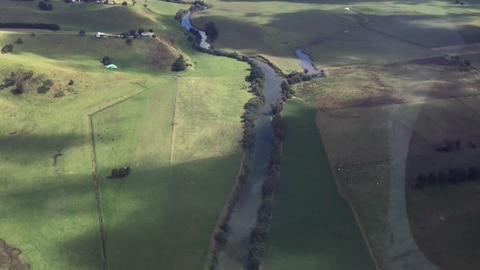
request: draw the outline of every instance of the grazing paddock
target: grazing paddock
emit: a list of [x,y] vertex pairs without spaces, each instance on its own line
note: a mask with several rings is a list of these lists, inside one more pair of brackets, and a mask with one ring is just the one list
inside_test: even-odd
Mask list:
[[222,210],[239,168],[241,155],[239,153],[225,156],[188,162],[149,170],[133,168],[131,174],[125,179],[113,180],[101,179],[101,191],[107,254],[110,269],[202,269],[209,254],[210,237],[219,214]]
[[[394,140],[396,133],[406,132],[411,137],[407,139],[408,145],[405,182],[412,182],[419,173],[424,173],[445,171],[449,168],[466,168],[479,165],[478,150],[467,146],[468,141],[478,145],[479,132],[478,113],[477,107],[480,100],[479,96],[437,100],[427,100],[423,102],[361,108],[352,108],[318,113],[317,122],[337,179],[341,184],[341,190],[348,198],[356,212],[377,260],[381,264],[384,254],[385,247],[389,245],[385,230],[389,194],[397,191],[389,189],[392,166],[392,161],[402,157],[391,155],[400,151],[395,147],[402,147],[400,142]],[[448,269],[474,269],[478,264],[474,256],[479,252],[472,246],[475,240],[470,238],[476,225],[467,226],[471,229],[460,230],[462,222],[458,220],[447,223],[438,223],[439,229],[429,230],[427,222],[439,217],[446,211],[454,211],[460,220],[468,218],[474,224],[478,224],[477,215],[470,215],[473,210],[466,206],[472,204],[472,191],[466,188],[447,185],[440,187],[433,187],[420,190],[405,186],[408,211],[412,233],[420,249],[432,262]],[[437,148],[446,142],[461,140],[461,150],[450,153],[438,152]],[[460,250],[468,247],[469,251],[459,255]],[[472,188],[476,188],[477,183],[466,183]],[[444,204],[438,204],[438,200],[445,200]],[[456,242],[451,242],[453,237],[457,237]],[[446,260],[454,256],[457,260]],[[446,202],[456,202],[450,206]],[[459,248],[447,248],[452,245]]]
[[275,189],[275,205],[262,269],[323,269],[374,269],[373,263],[349,205],[340,194],[319,134],[315,122],[316,111],[298,100],[291,100],[286,103],[282,114],[288,125],[288,130],[283,146],[282,171],[281,177]]

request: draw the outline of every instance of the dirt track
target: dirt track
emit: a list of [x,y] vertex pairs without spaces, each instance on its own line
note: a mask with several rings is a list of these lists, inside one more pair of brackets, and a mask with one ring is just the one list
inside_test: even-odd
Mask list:
[[448,46],[431,48],[432,50],[454,56],[461,55],[468,55],[480,53],[480,43],[475,43],[471,44],[465,44]]

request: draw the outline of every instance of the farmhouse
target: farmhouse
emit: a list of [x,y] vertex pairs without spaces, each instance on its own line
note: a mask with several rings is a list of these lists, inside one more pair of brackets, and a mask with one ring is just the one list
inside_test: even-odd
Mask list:
[[141,35],[141,37],[148,37],[152,38],[155,37],[155,33],[153,32],[142,32]]
[[95,35],[96,38],[104,38],[106,34],[101,32],[97,32]]

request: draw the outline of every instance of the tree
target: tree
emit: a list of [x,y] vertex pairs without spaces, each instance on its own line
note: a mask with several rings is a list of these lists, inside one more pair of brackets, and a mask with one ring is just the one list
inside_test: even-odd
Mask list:
[[46,11],[52,11],[53,9],[53,5],[49,3],[43,2],[39,2],[38,6],[39,8],[40,9]]
[[176,72],[185,70],[187,66],[183,55],[180,55],[177,59],[172,65],[172,66],[171,70]]
[[102,62],[103,65],[107,65],[111,64],[111,60],[109,56],[104,56],[101,62]]
[[139,28],[137,32],[139,33],[137,34],[141,34],[140,35],[146,31],[142,28]]
[[467,67],[471,67],[471,61],[467,59],[464,59],[464,63]]
[[2,51],[1,49],[2,54],[12,52],[13,50],[13,45],[11,44],[6,44],[2,49]]
[[15,42],[15,44],[23,44],[23,40],[20,38],[18,38]]
[[132,29],[130,30],[129,31],[130,36],[131,36],[135,37],[136,35],[136,31]]
[[130,46],[132,44],[132,40],[128,38],[126,40],[126,44]]
[[79,32],[79,36],[83,37],[84,35],[85,37],[85,31],[84,30],[80,30]]
[[122,1],[122,6],[127,6],[128,4],[125,0],[123,3]]
[[212,42],[217,39],[218,35],[218,32],[216,27],[214,23],[215,22],[209,21],[205,26],[205,32],[207,35],[208,40]]

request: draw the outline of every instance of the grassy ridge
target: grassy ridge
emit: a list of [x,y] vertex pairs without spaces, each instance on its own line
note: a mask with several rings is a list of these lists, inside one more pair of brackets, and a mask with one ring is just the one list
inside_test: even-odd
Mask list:
[[288,131],[283,148],[282,175],[275,192],[275,208],[271,224],[263,266],[264,269],[374,269],[371,259],[349,206],[339,194],[328,160],[315,124],[316,111],[297,100],[291,100],[286,103],[283,115],[288,124]]

